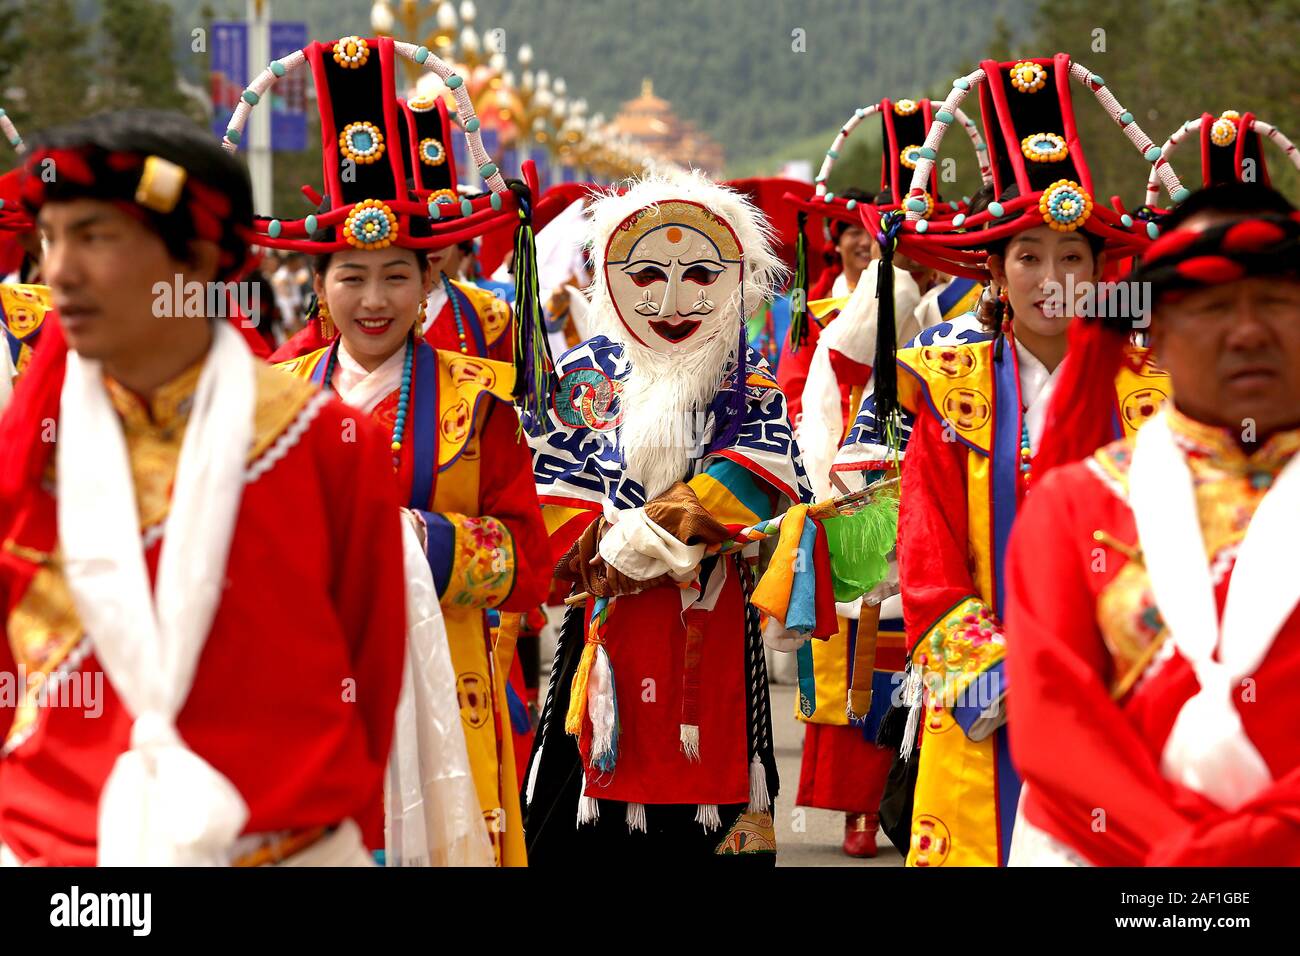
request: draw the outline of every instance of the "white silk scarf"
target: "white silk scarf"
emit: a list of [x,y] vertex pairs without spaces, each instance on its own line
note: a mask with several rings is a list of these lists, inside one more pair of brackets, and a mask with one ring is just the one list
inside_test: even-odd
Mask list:
[[154,588],[150,585],[123,429],[107,394],[101,365],[70,351],[61,394],[57,458],[57,517],[66,577],[77,611],[103,668],[133,720],[129,748],[118,757],[105,784],[99,805],[98,858],[101,865],[223,865],[248,816],[247,804],[229,780],[186,745],[175,728],[176,719],[190,692],[197,665],[226,583],[226,565],[244,485],[245,460],[252,441],[255,404],[255,362],[239,334],[225,322],[217,322],[209,356],[199,378],[179,458]]
[[1300,597],[1300,580],[1290,559],[1300,530],[1300,455],[1289,462],[1260,502],[1236,556],[1220,629],[1213,583],[1199,521],[1191,472],[1174,440],[1165,410],[1138,431],[1129,477],[1129,500],[1156,603],[1176,648],[1193,668],[1201,689],[1183,704],[1164,748],[1161,766],[1165,776],[1202,794],[1228,810],[1237,809],[1272,782],[1271,772],[1244,729],[1234,701],[1246,678],[1256,672]]

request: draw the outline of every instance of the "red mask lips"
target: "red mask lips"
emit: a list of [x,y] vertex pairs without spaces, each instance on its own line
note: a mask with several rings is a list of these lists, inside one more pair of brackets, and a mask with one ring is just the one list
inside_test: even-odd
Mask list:
[[702,324],[701,320],[687,319],[679,323],[673,324],[663,320],[650,321],[649,324],[653,331],[662,338],[673,343],[680,343],[692,336],[698,330]]

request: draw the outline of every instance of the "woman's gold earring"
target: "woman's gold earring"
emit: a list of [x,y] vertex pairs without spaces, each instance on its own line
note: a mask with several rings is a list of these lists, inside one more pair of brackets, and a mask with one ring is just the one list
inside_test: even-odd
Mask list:
[[327,339],[331,339],[335,333],[335,328],[326,301],[323,299],[317,298],[317,318],[319,325],[322,338]]

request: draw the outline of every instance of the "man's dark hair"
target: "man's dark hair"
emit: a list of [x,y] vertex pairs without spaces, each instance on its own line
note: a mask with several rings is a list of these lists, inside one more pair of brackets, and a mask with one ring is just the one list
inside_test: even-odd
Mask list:
[[[89,182],[55,166],[53,180],[43,181],[41,168],[32,168],[28,175],[42,179],[42,202],[81,199],[133,202],[141,169],[109,160],[115,155],[158,156],[187,170],[187,184],[197,181],[229,202],[228,212],[220,218],[223,258],[233,266],[242,263],[248,251],[247,230],[251,229],[253,218],[251,183],[243,163],[222,147],[212,133],[178,112],[154,109],[133,109],[100,113],[37,133],[29,145],[34,159],[43,150],[69,150],[81,153],[93,175]],[[195,221],[184,195],[175,208],[167,214],[141,207],[146,222],[159,234],[173,258],[187,262],[191,257],[190,242],[198,237]]]
[[1168,214],[1156,220],[1162,234],[1179,227],[1192,217],[1205,212],[1217,212],[1251,214],[1272,213],[1287,217],[1296,212],[1296,208],[1280,193],[1270,187],[1257,183],[1232,182],[1208,186],[1194,192]]

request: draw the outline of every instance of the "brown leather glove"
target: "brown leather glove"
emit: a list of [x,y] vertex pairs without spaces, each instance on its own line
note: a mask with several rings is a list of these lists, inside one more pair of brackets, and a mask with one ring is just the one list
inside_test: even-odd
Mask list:
[[[556,566],[556,578],[581,584],[583,589],[596,596],[612,596],[635,593],[657,586],[678,584],[668,574],[644,582],[628,577],[606,563],[599,555],[599,542],[609,526],[603,517],[598,517],[585,530]],[[700,502],[693,489],[684,482],[676,482],[660,495],[645,505],[646,516],[685,545],[699,544],[716,545],[731,539],[731,532],[713,517]]]
[[645,506],[646,516],[686,545],[702,544],[716,545],[732,539],[733,535],[726,527],[716,520],[700,502],[694,490],[687,484],[679,481]]
[[598,597],[607,597],[635,593],[665,584],[675,584],[671,577],[666,575],[651,580],[639,581],[628,577],[606,563],[599,553],[599,541],[610,525],[603,517],[599,517],[589,525],[557,564],[555,575],[559,579],[580,584],[580,589]]

